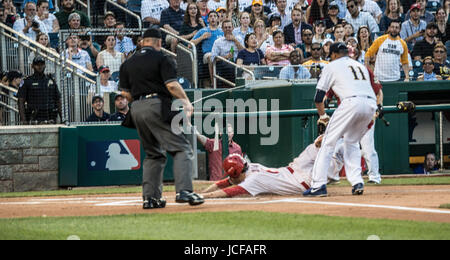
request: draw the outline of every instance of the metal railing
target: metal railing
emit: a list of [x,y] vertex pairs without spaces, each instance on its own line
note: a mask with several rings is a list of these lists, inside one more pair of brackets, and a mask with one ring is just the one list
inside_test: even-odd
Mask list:
[[256,80],[254,72],[244,66],[237,65],[237,64],[226,59],[220,56],[218,56],[214,59],[213,64],[213,88],[217,90],[217,80],[219,80],[232,87],[236,87],[236,83],[234,83],[223,77],[217,74],[217,63],[218,61],[223,62],[228,65],[234,68],[236,73],[240,70],[246,73],[248,73],[249,77],[249,80]]
[[111,0],[106,0],[104,6],[104,11],[105,15],[107,11],[107,6],[110,5],[111,5],[119,9],[132,17],[137,19],[138,23],[139,29],[142,29],[142,24],[141,17],[133,12]]
[[18,100],[15,96],[17,94],[17,90],[13,88],[4,85],[0,83],[0,126],[3,125],[13,125],[17,124],[18,121],[19,123],[19,112],[17,108]]

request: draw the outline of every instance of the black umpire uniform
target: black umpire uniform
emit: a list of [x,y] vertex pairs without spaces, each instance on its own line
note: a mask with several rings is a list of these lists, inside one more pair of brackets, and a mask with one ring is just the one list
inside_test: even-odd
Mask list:
[[[61,107],[61,95],[55,80],[52,76],[44,74],[45,70],[45,60],[38,55],[33,61],[34,74],[24,79],[24,83],[22,87],[20,87],[18,91],[19,107],[19,114],[20,112],[22,122],[42,124],[56,124],[57,116],[62,114]],[[43,71],[37,71],[37,66],[42,66]]]
[[173,168],[177,195],[176,202],[181,203],[188,203],[192,205],[198,205],[204,202],[203,198],[193,192],[192,176],[193,166],[193,151],[189,142],[184,134],[174,134],[171,128],[171,121],[174,115],[171,111],[172,96],[166,85],[177,81],[176,67],[172,59],[152,47],[145,45],[145,38],[151,38],[160,42],[162,38],[160,29],[148,29],[144,34],[144,47],[127,60],[120,68],[120,89],[130,93],[133,99],[129,113],[141,139],[146,155],[143,165],[143,189],[144,209],[165,207],[166,202],[162,199],[163,183],[163,175],[167,160],[166,152],[173,156]]

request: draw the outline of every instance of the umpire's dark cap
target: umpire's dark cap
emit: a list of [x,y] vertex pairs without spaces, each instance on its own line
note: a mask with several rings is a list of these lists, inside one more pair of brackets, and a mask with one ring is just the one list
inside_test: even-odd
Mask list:
[[330,46],[329,57],[331,57],[331,54],[334,53],[339,53],[343,51],[349,52],[348,51],[348,49],[345,43],[339,42],[335,43],[334,43]]
[[153,38],[162,39],[162,35],[160,30],[156,28],[151,28],[147,30],[144,33],[143,37],[144,39],[147,38]]
[[32,66],[33,65],[39,64],[42,63],[46,64],[45,63],[45,59],[41,56],[36,56],[33,60]]

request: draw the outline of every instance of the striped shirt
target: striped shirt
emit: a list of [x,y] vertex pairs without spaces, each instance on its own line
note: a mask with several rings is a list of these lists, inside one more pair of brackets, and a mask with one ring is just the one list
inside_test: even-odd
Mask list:
[[400,79],[400,66],[403,64],[408,64],[408,49],[405,41],[398,36],[396,38],[392,38],[388,33],[376,39],[372,45],[368,50],[365,56],[366,59],[377,55],[374,73],[377,78],[381,81],[396,81]]
[[345,20],[349,23],[354,27],[354,31],[357,32],[360,27],[365,25],[369,27],[370,33],[375,33],[379,32],[379,27],[376,21],[372,16],[370,13],[364,12],[360,12],[358,16],[359,17],[353,18],[348,12],[345,18]]

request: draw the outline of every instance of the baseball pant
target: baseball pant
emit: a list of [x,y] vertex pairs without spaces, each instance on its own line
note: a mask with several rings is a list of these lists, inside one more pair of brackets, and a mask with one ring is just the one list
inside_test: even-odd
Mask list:
[[327,184],[328,175],[332,175],[330,163],[338,140],[343,136],[343,157],[348,181],[354,186],[359,183],[364,183],[361,174],[361,152],[359,146],[360,140],[369,129],[368,127],[377,108],[375,100],[367,97],[351,97],[343,100],[339,107],[336,110],[331,118],[325,133],[319,153],[313,169],[313,177],[312,188],[316,189]]
[[374,137],[375,127],[375,123],[363,137],[360,142],[362,150],[362,155],[364,158],[366,162],[368,168],[368,172],[369,180],[374,181],[378,183],[381,183],[381,176],[379,172],[379,160],[378,155],[375,149],[375,142]]
[[173,169],[176,191],[177,193],[183,190],[193,191],[192,179],[193,163],[194,156],[192,148],[184,133],[177,135],[172,132],[171,127],[168,123],[163,122],[161,112],[161,101],[158,97],[151,99],[139,100],[132,103],[131,111],[133,120],[135,123],[140,138],[146,154],[143,165],[143,195],[144,199],[151,198],[159,199],[162,195],[163,187],[163,175],[167,159],[166,152],[173,156]]

